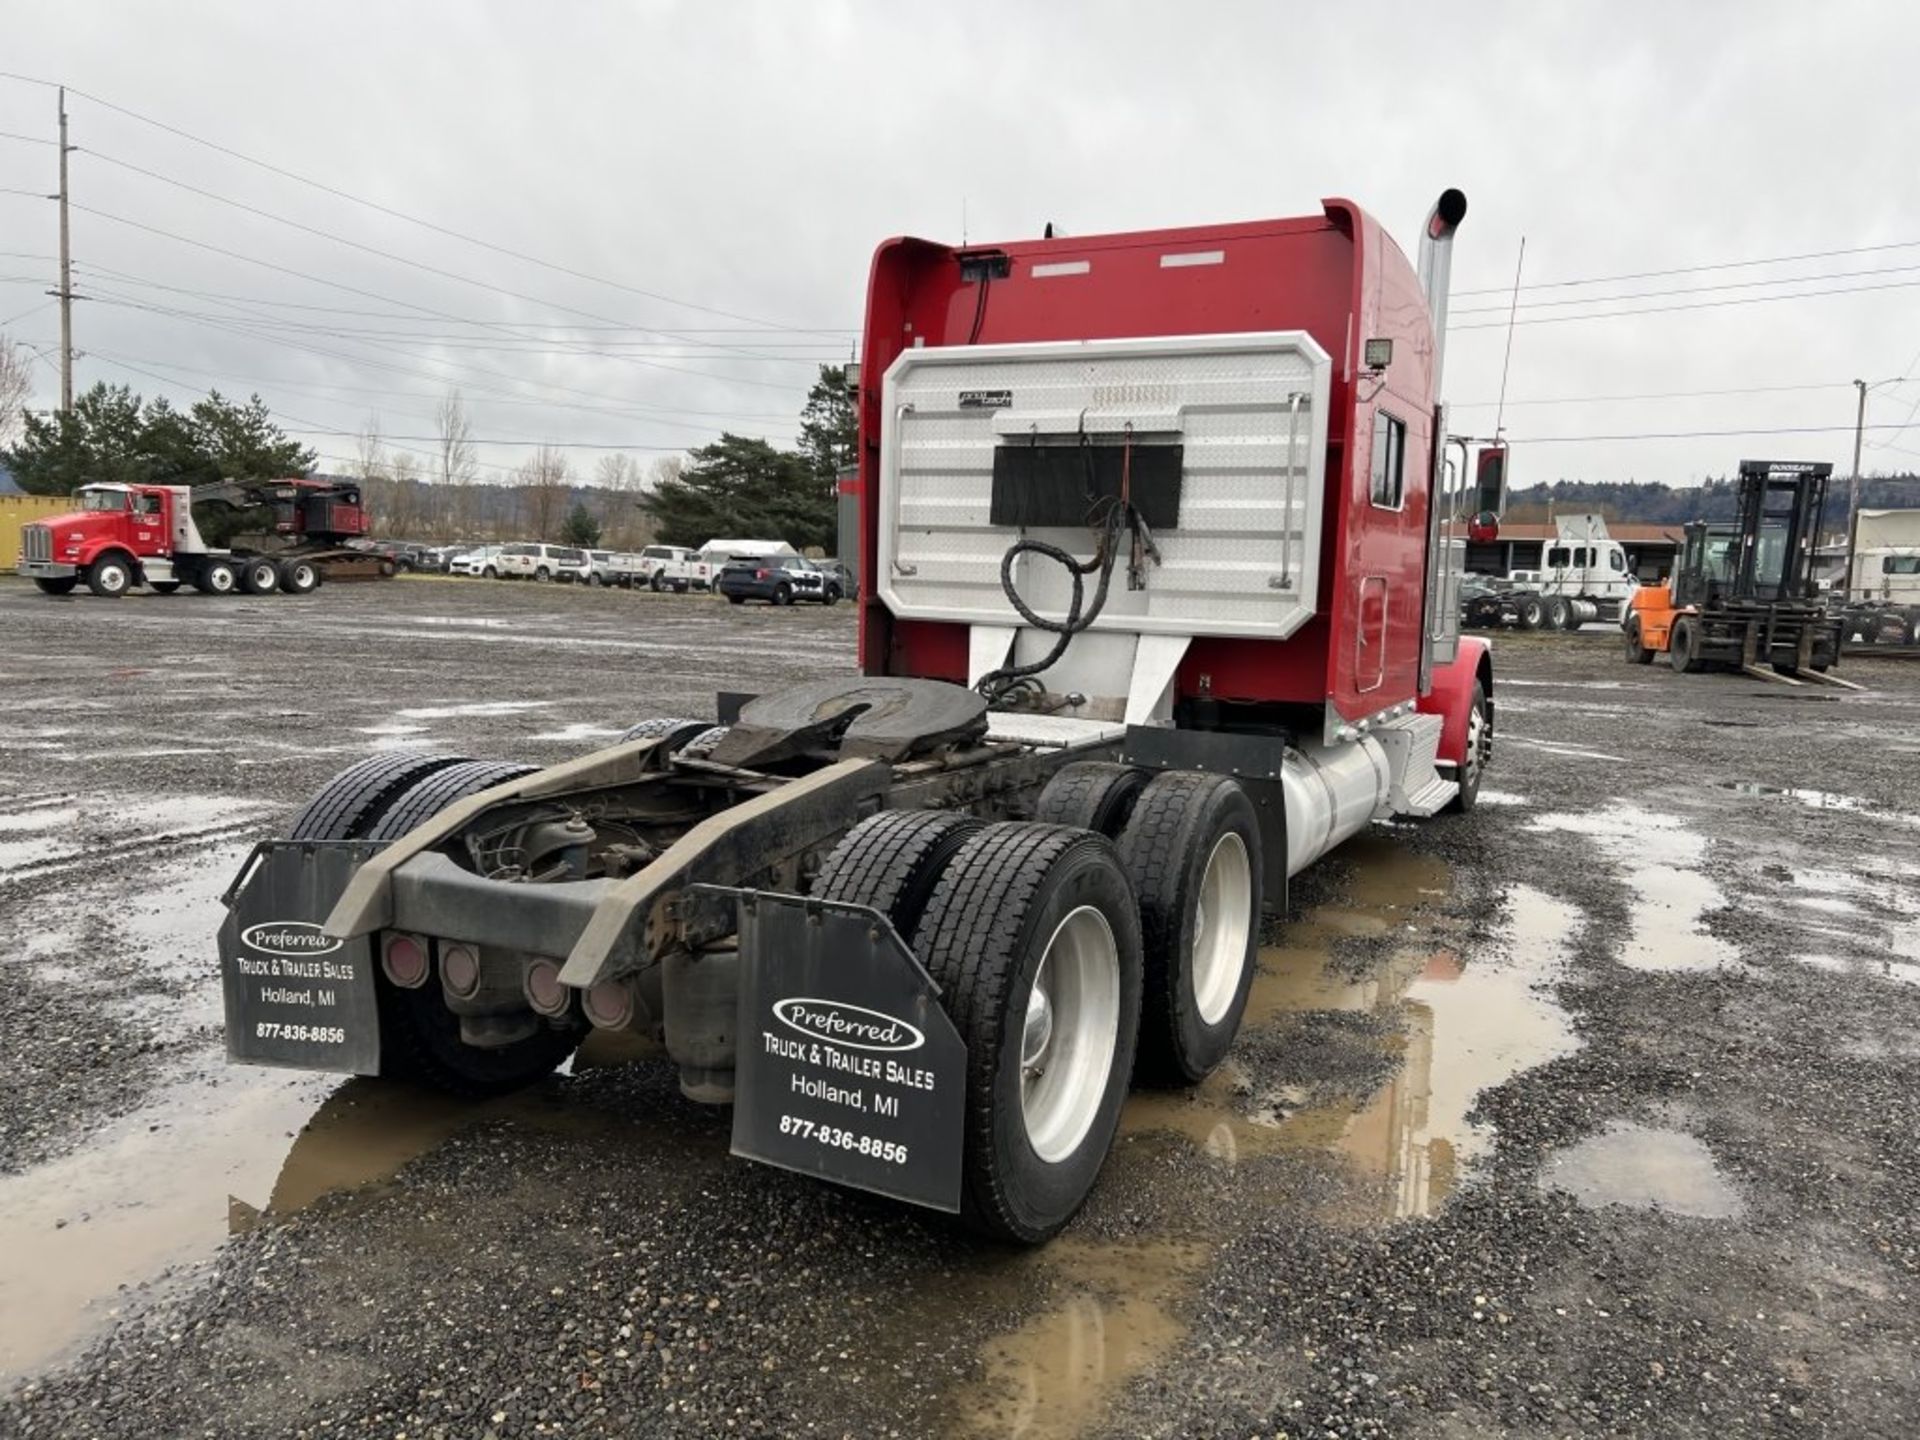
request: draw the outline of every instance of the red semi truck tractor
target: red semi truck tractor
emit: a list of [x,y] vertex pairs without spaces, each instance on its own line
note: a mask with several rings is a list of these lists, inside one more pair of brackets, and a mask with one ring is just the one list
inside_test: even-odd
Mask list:
[[718,699],[719,720],[647,719],[610,747],[540,771],[453,756],[376,755],[339,775],[235,877],[220,938],[230,1056],[239,1061],[402,1077],[476,1094],[525,1083],[553,1068],[595,1027],[655,1041],[691,1100],[731,1105],[735,1154],[953,1213],[989,1234],[1035,1243],[1066,1224],[1097,1179],[1129,1084],[1195,1084],[1227,1056],[1248,1001],[1263,910],[1284,912],[1288,879],[1377,820],[1471,809],[1492,749],[1493,677],[1486,643],[1457,635],[1457,543],[1442,540],[1444,416],[1437,404],[1449,250],[1466,201],[1449,190],[1429,214],[1417,270],[1368,214],[1341,200],[1304,219],[982,246],[889,240],[873,260],[859,391],[862,573],[860,676]]
[[[23,526],[19,570],[47,593],[64,596],[84,582],[97,596],[117,597],[140,585],[168,595],[187,583],[206,594],[310,593],[330,574],[378,574],[379,559],[342,546],[344,541],[365,535],[368,526],[357,485],[303,477],[271,480],[234,480],[199,486],[100,483],[82,486],[74,493],[75,511]],[[259,546],[221,549],[206,542],[192,513],[195,504],[267,513]]]

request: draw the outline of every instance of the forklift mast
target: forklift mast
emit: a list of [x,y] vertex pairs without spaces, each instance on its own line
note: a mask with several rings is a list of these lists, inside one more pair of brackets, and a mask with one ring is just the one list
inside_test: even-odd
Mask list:
[[1729,600],[1760,603],[1815,600],[1816,594],[1812,574],[1812,559],[1832,470],[1828,462],[1741,461],[1740,468],[1739,520]]

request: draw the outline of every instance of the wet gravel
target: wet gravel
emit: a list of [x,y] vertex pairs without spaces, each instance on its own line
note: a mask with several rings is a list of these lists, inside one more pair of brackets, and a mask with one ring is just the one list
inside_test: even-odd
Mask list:
[[[1392,831],[1300,880],[1279,943],[1310,935],[1341,1002],[1284,1012],[1244,1040],[1215,1102],[1235,1133],[1276,1142],[1231,1150],[1153,1125],[1129,1127],[1092,1202],[1059,1246],[1033,1255],[982,1246],[939,1221],[727,1158],[724,1117],[684,1104],[657,1065],[586,1069],[542,1086],[530,1114],[486,1119],[432,1144],[390,1177],[245,1229],[188,1281],[128,1290],[125,1315],[88,1348],[23,1379],[0,1406],[0,1435],[1086,1435],[1910,1435],[1920,1411],[1920,1229],[1912,1199],[1920,1147],[1920,914],[1919,662],[1848,662],[1870,693],[1837,697],[1625,666],[1604,635],[1502,640],[1498,766],[1474,815]],[[324,591],[297,626],[280,600],[166,613],[156,601],[56,604],[0,586],[1,672],[53,681],[0,754],[0,794],[80,794],[90,815],[145,795],[226,796],[261,806],[213,837],[127,850],[78,874],[0,876],[0,937],[48,1020],[0,1026],[0,1157],[18,1169],[72,1146],[208,1047],[206,935],[183,925],[177,963],[150,964],[160,923],[85,934],[103,984],[152,990],[105,1022],[91,997],[63,1006],[57,961],[23,947],[50,906],[76,921],[163,894],[198,855],[244,846],[353,755],[394,740],[539,762],[571,752],[551,735],[662,713],[710,714],[711,692],[852,667],[849,616],[518,587],[422,582]],[[1138,1354],[1086,1339],[1095,1375],[1078,1408],[1053,1405],[1041,1338],[1022,1421],[984,1430],[993,1337],[1022,1336],[1079,1296],[1119,1332],[1126,1281],[1087,1279],[1090,1255],[1182,1256],[1147,1294],[1178,1328]],[[1428,979],[1513,968],[1577,1041],[1471,1095],[1464,1129],[1439,1121],[1449,1065],[1487,1060],[1447,1046],[1451,1013],[1385,983],[1417,951]],[[1695,1138],[1740,1202],[1731,1219],[1634,1202],[1593,1206],[1552,1185],[1557,1155],[1623,1121]],[[112,1047],[75,1068],[45,1027],[84,1020]],[[1394,1116],[1385,1171],[1361,1161],[1373,1114]],[[1718,944],[1712,969],[1635,969],[1625,958],[1684,960]],[[1394,894],[1381,858],[1396,850],[1419,877]],[[489,703],[532,707],[420,718],[398,712]],[[1522,923],[1545,905],[1568,922],[1545,935]],[[112,750],[192,748],[213,752],[114,758]],[[1410,1163],[1430,1184],[1409,1206]]]

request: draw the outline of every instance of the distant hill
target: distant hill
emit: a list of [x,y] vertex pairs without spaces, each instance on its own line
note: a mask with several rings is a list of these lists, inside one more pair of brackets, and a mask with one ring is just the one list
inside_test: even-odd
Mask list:
[[[1548,514],[1596,513],[1622,523],[1677,524],[1696,519],[1729,520],[1734,518],[1738,482],[1732,477],[1721,477],[1698,486],[1676,487],[1657,482],[1595,482],[1564,480],[1511,490],[1507,518],[1517,521],[1544,520]],[[1920,475],[1910,474],[1864,477],[1861,484],[1861,506],[1873,509],[1920,509]],[[1847,477],[1834,475],[1823,520],[1825,529],[1844,526],[1848,505]]]

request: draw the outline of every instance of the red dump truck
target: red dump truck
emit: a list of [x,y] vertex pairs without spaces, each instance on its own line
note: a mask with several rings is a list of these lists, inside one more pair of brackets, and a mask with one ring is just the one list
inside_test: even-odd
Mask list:
[[[198,486],[103,483],[82,486],[74,493],[75,511],[23,526],[19,570],[48,594],[67,595],[84,582],[94,594],[114,599],[141,585],[166,595],[188,583],[205,594],[308,594],[329,577],[392,575],[392,562],[345,545],[366,535],[368,525],[358,486],[351,482],[300,477],[268,480],[233,480]],[[224,548],[207,543],[192,512],[196,504],[260,512],[266,517],[252,543]]]
[[1486,642],[1457,635],[1459,547],[1442,539],[1441,512],[1479,513],[1486,500],[1448,494],[1439,385],[1449,248],[1466,201],[1449,190],[1428,216],[1417,270],[1363,209],[1339,199],[1300,219],[980,246],[893,239],[873,259],[858,396],[861,512],[860,676],[719,699],[719,720],[644,720],[615,745],[542,770],[442,755],[378,755],[345,770],[235,876],[220,940],[230,1057],[245,1062],[397,1076],[474,1094],[526,1083],[555,1067],[596,1026],[656,1041],[692,1101],[730,1105],[736,1155],[960,1215],[987,1234],[1036,1243],[1066,1224],[1097,1180],[1129,1083],[1195,1084],[1227,1056],[1248,1001],[1263,910],[1284,911],[1289,878],[1376,820],[1471,809],[1492,751],[1494,678]]

